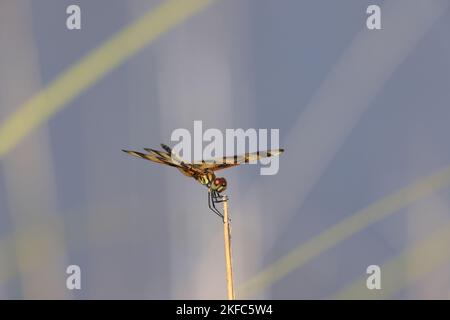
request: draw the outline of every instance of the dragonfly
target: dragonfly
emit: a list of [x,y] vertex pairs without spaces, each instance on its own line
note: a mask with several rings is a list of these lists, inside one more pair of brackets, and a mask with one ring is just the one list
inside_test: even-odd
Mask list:
[[242,155],[226,156],[206,160],[202,160],[197,163],[189,163],[184,161],[178,154],[174,153],[170,147],[164,144],[160,144],[163,150],[157,150],[149,148],[143,148],[147,153],[137,152],[139,151],[121,150],[130,155],[157,163],[177,168],[185,176],[193,178],[201,184],[207,187],[208,191],[208,207],[223,220],[223,214],[217,209],[216,204],[226,201],[227,197],[222,194],[227,188],[227,180],[222,177],[217,177],[215,174],[216,171],[240,165],[246,163],[253,163],[262,158],[272,157],[277,156],[284,152],[284,149],[277,149],[265,151],[259,151],[251,153],[246,153]]

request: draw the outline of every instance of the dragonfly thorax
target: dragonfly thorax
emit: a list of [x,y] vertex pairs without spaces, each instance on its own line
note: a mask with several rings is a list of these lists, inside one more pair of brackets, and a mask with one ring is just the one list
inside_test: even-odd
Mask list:
[[197,177],[197,181],[201,183],[203,185],[210,186],[214,180],[216,178],[214,173],[210,171],[209,171],[204,174]]
[[209,171],[204,174],[205,175],[200,175],[197,179],[201,184],[206,186],[212,190],[217,192],[220,193],[226,190],[227,184],[227,182],[225,178],[221,177],[216,177],[214,173],[210,171]]

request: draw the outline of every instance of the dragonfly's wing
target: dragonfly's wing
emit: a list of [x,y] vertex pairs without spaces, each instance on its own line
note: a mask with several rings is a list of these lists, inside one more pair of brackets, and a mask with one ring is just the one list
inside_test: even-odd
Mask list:
[[148,154],[140,153],[142,152],[123,150],[123,151],[131,155],[148,160],[159,163],[178,168],[184,175],[191,177],[195,177],[199,175],[203,175],[205,173],[198,168],[195,167],[190,164],[186,163],[179,157],[174,162],[174,154],[167,152],[172,150],[168,147],[163,144],[163,148],[167,151],[161,151],[153,149],[147,148],[143,149],[148,152]]
[[148,148],[143,148],[149,153],[154,155],[163,161],[171,163],[176,166],[179,167],[182,172],[186,175],[192,176],[193,175],[204,174],[204,172],[199,169],[194,167],[189,163],[184,162],[184,160],[174,153],[172,153],[171,149],[167,146],[163,144],[160,145],[167,151],[161,151]]
[[166,151],[160,151],[148,148],[143,148],[148,152],[154,154],[159,157],[161,158],[168,159],[173,163],[178,164],[182,166],[185,164],[185,161],[175,153],[174,153],[170,147],[164,144],[161,144],[161,147]]
[[259,151],[251,153],[245,153],[245,155],[225,157],[227,156],[212,159],[208,160],[204,160],[199,164],[193,164],[197,167],[202,170],[210,170],[215,171],[239,165],[243,163],[248,163],[256,161],[262,158],[277,156],[284,152],[284,149],[274,149],[276,150],[263,151]]
[[[172,163],[176,163],[180,167],[178,169],[186,176],[194,177],[200,174],[204,174],[201,171],[194,167],[189,163],[187,163],[176,153],[168,146],[164,144],[161,144],[161,146],[166,152],[170,157],[172,161]],[[145,149],[146,151],[151,152],[156,152],[161,155],[161,152],[155,150],[149,149]]]
[[154,155],[159,158],[164,159],[167,161],[173,162],[171,156],[167,152],[163,151],[161,151],[149,148],[144,148],[144,150],[148,152],[150,154]]
[[134,156],[148,160],[154,162],[178,168],[179,166],[171,161],[170,158],[168,159],[164,157],[158,155],[152,154],[146,154],[139,152],[136,151],[122,150],[124,152]]

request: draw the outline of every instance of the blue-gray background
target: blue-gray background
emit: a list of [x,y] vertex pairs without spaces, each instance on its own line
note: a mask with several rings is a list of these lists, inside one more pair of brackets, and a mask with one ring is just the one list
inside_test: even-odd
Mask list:
[[[373,203],[450,165],[450,3],[446,0],[409,1],[313,0],[217,0],[161,36],[83,92],[27,136],[0,160],[0,298],[131,298],[160,299],[225,297],[223,241],[221,222],[207,210],[205,189],[173,170],[128,157],[119,150],[125,148],[157,147],[160,142],[170,143],[171,131],[177,128],[193,129],[193,120],[202,120],[205,128],[280,128],[280,145],[287,150],[280,159],[280,172],[274,176],[260,176],[258,166],[239,167],[223,173],[229,181],[230,210],[233,217],[233,245],[235,281],[238,288],[299,246]],[[365,275],[366,267],[374,263],[393,272],[394,277],[382,282],[385,298],[450,298],[449,243],[438,244],[444,258],[436,260],[409,253],[450,222],[450,187],[444,186],[354,233],[295,268],[265,274],[269,282],[251,294],[252,298],[331,298]],[[0,124],[4,123],[20,106],[80,59],[149,10],[154,10],[162,1],[120,1],[0,0]],[[72,263],[82,267],[82,291],[67,291],[65,268]],[[69,32],[65,26],[67,5],[79,4],[82,12],[82,30]],[[366,7],[378,3],[382,9],[382,30],[370,31],[366,28]]]

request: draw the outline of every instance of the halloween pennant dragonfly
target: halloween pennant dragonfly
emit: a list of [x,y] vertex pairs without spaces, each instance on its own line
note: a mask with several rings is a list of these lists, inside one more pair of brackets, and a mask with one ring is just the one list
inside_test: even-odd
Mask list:
[[122,151],[136,157],[177,168],[182,173],[186,176],[191,177],[198,181],[200,184],[205,185],[208,189],[208,205],[211,210],[220,217],[223,218],[222,213],[217,209],[215,205],[226,200],[226,196],[220,195],[227,189],[227,182],[225,178],[216,176],[214,172],[220,170],[236,166],[245,163],[254,162],[262,158],[277,156],[284,152],[284,149],[279,149],[267,151],[259,151],[238,156],[222,157],[202,161],[198,163],[186,163],[176,154],[172,152],[171,148],[165,144],[161,144],[163,151],[156,150],[148,148],[143,149],[148,153],[143,153],[135,151],[123,150]]

